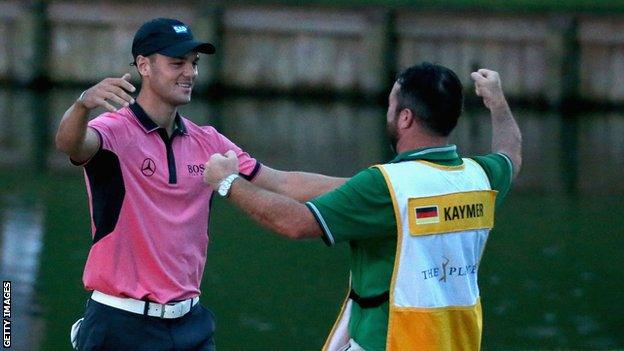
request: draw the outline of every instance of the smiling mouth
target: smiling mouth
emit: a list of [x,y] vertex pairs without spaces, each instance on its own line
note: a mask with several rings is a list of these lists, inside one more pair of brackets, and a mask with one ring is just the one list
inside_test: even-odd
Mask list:
[[192,83],[176,83],[177,86],[188,89],[192,89],[193,85]]

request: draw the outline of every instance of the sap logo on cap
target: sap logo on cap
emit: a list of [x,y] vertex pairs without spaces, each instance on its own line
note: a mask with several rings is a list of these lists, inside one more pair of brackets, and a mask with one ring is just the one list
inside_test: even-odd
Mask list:
[[182,33],[187,33],[187,27],[182,25],[174,25],[173,28],[174,30],[177,34]]

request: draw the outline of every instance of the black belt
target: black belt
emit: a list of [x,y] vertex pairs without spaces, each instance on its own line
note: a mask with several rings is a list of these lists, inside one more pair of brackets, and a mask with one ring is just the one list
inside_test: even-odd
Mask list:
[[362,308],[374,308],[379,306],[385,302],[389,300],[389,290],[383,293],[375,296],[367,297],[362,297],[357,294],[352,288],[349,294],[349,298],[355,302]]

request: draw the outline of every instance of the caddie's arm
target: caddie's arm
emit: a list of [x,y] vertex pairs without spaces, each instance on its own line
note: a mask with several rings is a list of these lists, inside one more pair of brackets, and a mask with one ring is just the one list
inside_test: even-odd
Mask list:
[[[299,239],[321,237],[322,231],[312,214],[305,205],[291,198],[261,188],[239,176],[233,183],[229,191],[228,200],[234,203],[261,225],[283,236],[293,239]],[[209,161],[205,165],[204,176],[204,182],[217,190],[222,180],[233,174],[238,174],[239,170],[235,152],[229,150],[225,155],[217,154],[212,155]]]
[[107,78],[85,91],[72,105],[64,114],[57,131],[55,142],[58,149],[66,154],[73,160],[77,162],[83,162],[91,158],[98,150],[100,146],[100,142],[97,132],[87,126],[90,111],[98,107],[102,107],[112,112],[117,110],[111,103],[117,104],[121,106],[127,106],[135,101],[128,93],[136,90],[134,86],[129,82],[130,74],[126,73],[120,78]]
[[522,138],[520,130],[513,116],[502,90],[500,78],[498,73],[494,71],[486,69],[480,69],[476,72],[471,73],[471,77],[475,83],[476,94],[482,98],[486,107],[490,110],[492,123],[492,152],[498,153],[502,153],[509,157],[513,165],[513,178],[517,176],[521,168],[522,162]]
[[294,172],[276,170],[263,165],[259,173],[253,181],[254,184],[265,189],[294,199],[300,201],[306,201],[334,189],[346,182],[348,178],[340,178],[305,172]]

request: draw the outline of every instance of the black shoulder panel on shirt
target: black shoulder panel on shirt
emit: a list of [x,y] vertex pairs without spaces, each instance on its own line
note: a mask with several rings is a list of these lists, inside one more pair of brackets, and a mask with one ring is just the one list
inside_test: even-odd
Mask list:
[[91,193],[93,220],[96,229],[93,240],[93,245],[101,239],[113,231],[118,221],[122,205],[125,195],[125,188],[119,160],[116,154],[108,150],[100,149],[85,167]]

